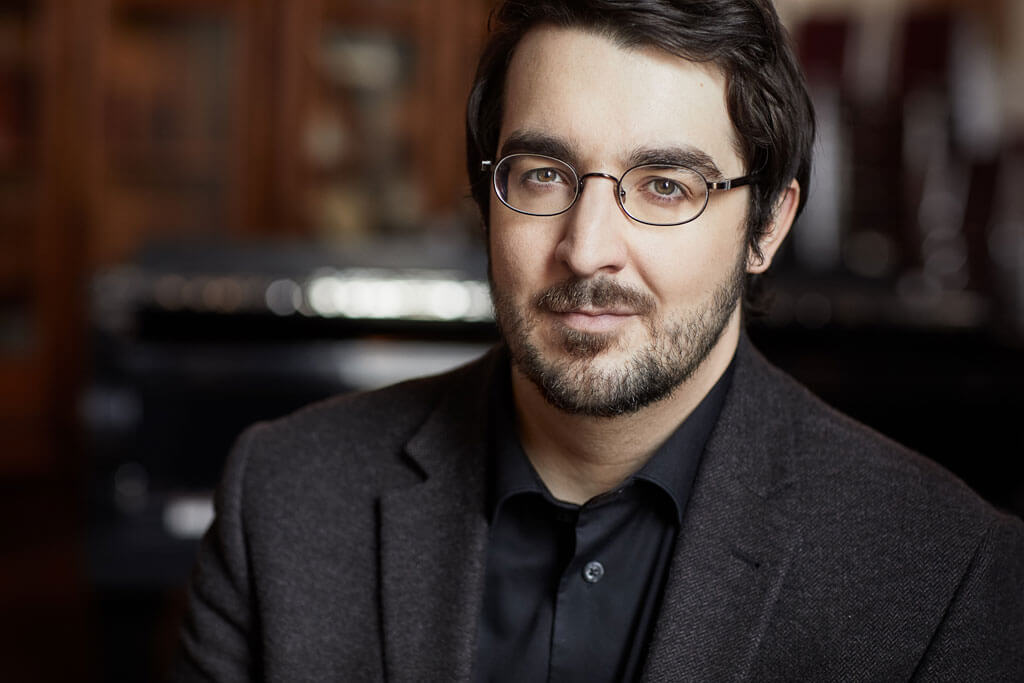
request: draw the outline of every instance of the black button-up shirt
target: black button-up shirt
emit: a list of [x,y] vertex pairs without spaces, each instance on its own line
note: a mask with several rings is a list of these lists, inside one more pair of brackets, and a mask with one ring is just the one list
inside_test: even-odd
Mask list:
[[732,363],[706,397],[638,472],[617,488],[578,505],[554,499],[522,450],[516,432],[510,385],[498,388],[491,427],[493,461],[489,508],[491,524],[475,673],[476,681],[618,681],[639,679],[679,528],[704,446],[717,420],[732,377]]

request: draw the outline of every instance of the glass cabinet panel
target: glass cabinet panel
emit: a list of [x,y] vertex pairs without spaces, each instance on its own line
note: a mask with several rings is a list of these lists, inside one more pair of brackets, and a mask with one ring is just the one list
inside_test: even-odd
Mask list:
[[93,241],[93,264],[106,264],[130,258],[134,251],[147,242],[224,234],[229,223],[231,164],[235,141],[232,125],[237,81],[237,31],[231,12],[217,4],[197,9],[186,4],[182,11],[169,4],[149,5],[116,7],[110,21],[103,85],[103,133],[106,164],[102,212]]

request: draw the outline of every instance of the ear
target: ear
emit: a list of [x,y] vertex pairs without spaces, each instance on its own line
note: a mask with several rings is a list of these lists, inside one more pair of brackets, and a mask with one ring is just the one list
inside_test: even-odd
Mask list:
[[759,244],[761,252],[760,256],[751,249],[748,255],[747,272],[757,274],[765,272],[770,266],[774,257],[790,229],[795,218],[800,197],[800,186],[797,180],[793,179],[789,185],[781,192],[774,208],[772,219],[767,229],[760,239]]

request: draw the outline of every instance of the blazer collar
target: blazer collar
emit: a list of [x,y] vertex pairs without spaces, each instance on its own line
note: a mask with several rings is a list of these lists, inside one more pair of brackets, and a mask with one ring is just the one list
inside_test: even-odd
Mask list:
[[435,409],[407,443],[405,453],[425,478],[419,485],[386,493],[380,502],[380,567],[385,669],[387,680],[466,680],[471,675],[479,613],[482,601],[487,531],[485,510],[487,411],[494,374],[502,367],[502,352],[497,348],[444,383]]
[[788,403],[777,391],[778,382],[770,376],[774,371],[743,335],[737,352],[735,376],[718,422],[708,441],[676,546],[660,612],[651,641],[644,679],[650,681],[706,680],[745,680],[751,675],[757,652],[799,540],[799,527],[787,514],[786,498],[795,488],[796,472],[787,465],[791,434],[784,408]]

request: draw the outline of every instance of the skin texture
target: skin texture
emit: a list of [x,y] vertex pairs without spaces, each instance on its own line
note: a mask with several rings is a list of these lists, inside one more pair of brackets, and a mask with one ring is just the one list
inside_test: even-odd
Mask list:
[[[521,440],[528,455],[554,496],[578,503],[613,487],[637,470],[708,392],[727,367],[739,339],[741,274],[766,270],[791,223],[800,191],[795,182],[780,198],[775,222],[762,245],[764,259],[752,259],[744,246],[743,224],[747,204],[746,187],[713,194],[705,212],[692,223],[670,228],[641,225],[624,214],[615,199],[613,180],[591,177],[573,208],[558,217],[530,217],[491,201],[489,246],[496,313],[513,357],[513,388]],[[705,156],[717,167],[706,173],[711,181],[745,174],[726,109],[724,79],[713,66],[694,64],[656,49],[624,50],[603,36],[578,30],[541,27],[524,36],[509,66],[499,152],[551,152],[551,144],[582,174],[601,171],[619,177],[642,154],[673,157],[681,151]]]

